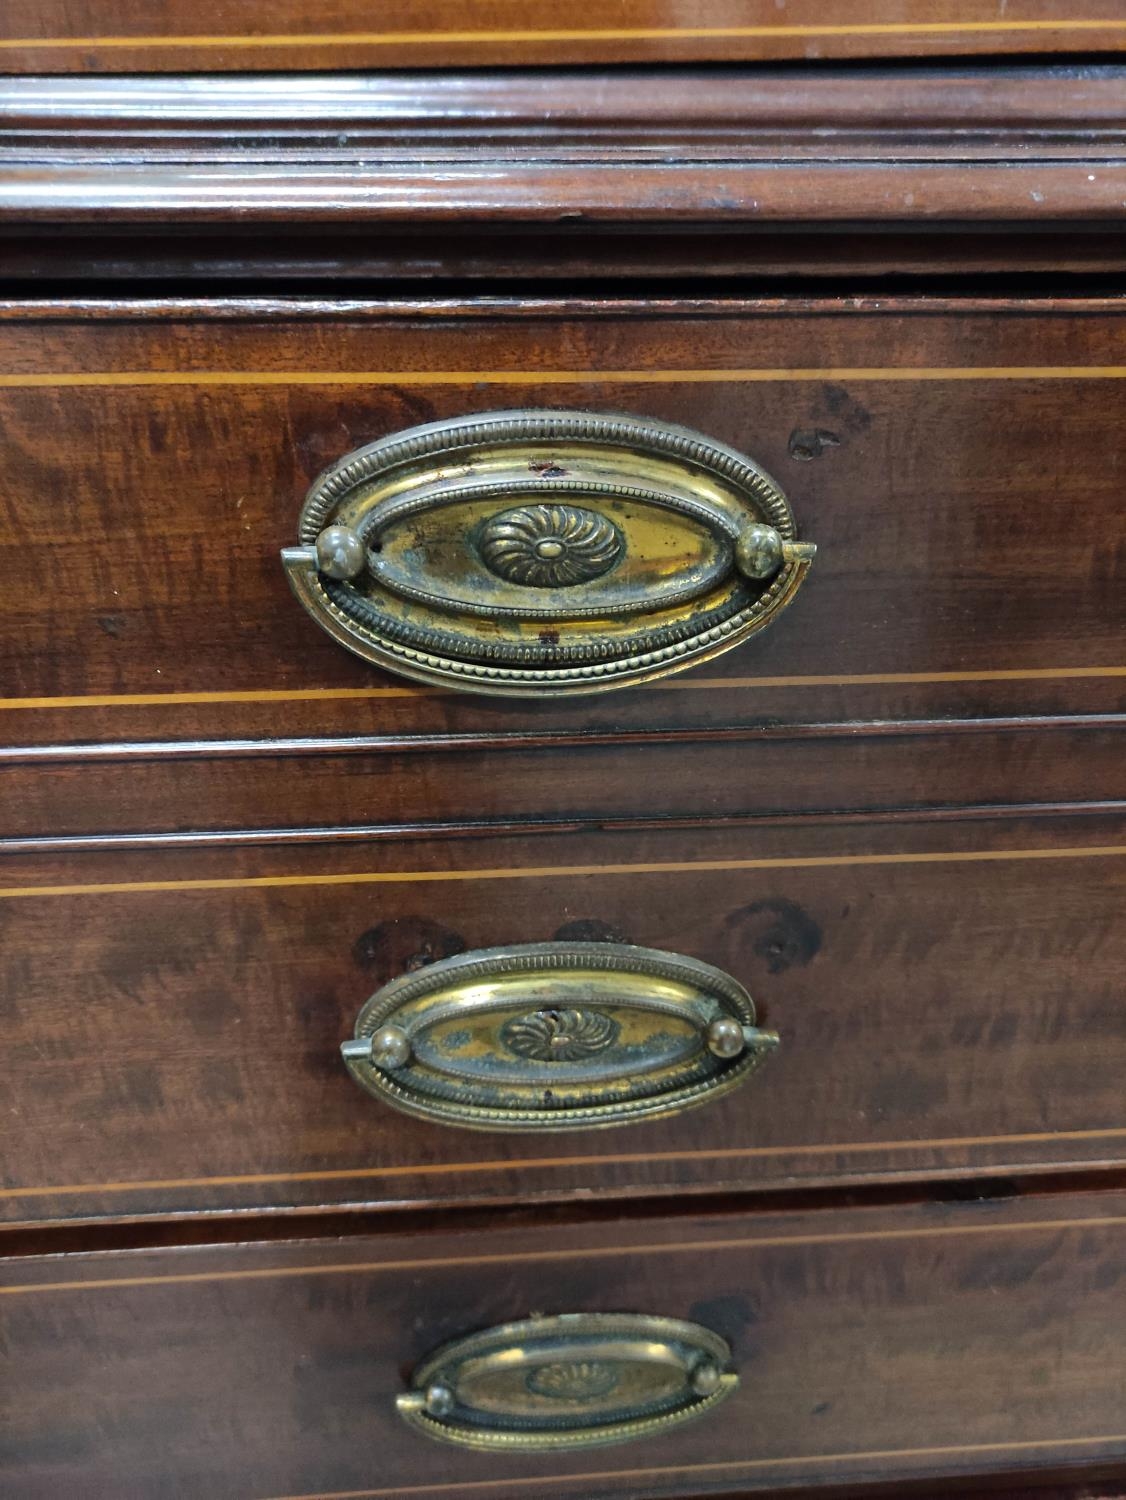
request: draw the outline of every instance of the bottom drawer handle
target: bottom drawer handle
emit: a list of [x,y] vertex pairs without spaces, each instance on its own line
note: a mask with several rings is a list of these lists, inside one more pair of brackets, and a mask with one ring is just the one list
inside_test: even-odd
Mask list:
[[398,1396],[397,1408],[407,1423],[437,1440],[479,1449],[521,1451],[597,1446],[632,1439],[696,1418],[715,1407],[738,1387],[738,1376],[730,1370],[731,1351],[723,1339],[704,1327],[683,1321],[646,1315],[585,1313],[534,1318],[473,1334],[439,1349],[415,1370],[411,1392]]

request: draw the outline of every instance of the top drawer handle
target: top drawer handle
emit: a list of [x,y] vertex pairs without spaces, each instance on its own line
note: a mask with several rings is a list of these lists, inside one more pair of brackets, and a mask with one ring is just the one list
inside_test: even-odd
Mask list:
[[281,554],[291,585],[303,605],[333,637],[369,662],[431,684],[496,695],[542,696],[605,690],[678,671],[733,647],[768,624],[795,595],[816,549],[798,540],[790,507],[778,485],[751,459],[688,429],[656,421],[564,411],[508,411],[419,426],[355,451],[319,477],[306,498],[299,522],[300,545]]

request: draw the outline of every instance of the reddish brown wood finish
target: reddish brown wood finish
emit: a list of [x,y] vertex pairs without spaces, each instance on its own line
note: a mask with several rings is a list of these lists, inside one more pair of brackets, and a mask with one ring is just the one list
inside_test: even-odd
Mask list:
[[1081,802],[1126,802],[1126,716],[1081,720],[803,726],[725,730],[544,735],[405,738],[360,737],[353,740],[174,743],[40,749],[0,755],[0,779],[5,805],[0,830],[11,839],[192,832],[227,832],[486,822],[777,816],[793,813],[888,812],[901,809]]
[[1001,53],[1119,51],[1125,43],[1121,12],[1114,0],[1013,0],[1002,9],[990,0],[795,0],[781,9],[771,0],[712,0],[686,9],[662,0],[621,0],[597,12],[579,0],[549,6],[545,0],[422,0],[389,0],[374,12],[359,0],[243,0],[235,12],[221,0],[77,0],[9,0],[0,31],[3,66],[10,72],[129,72],[553,65],[650,61],[733,61]]
[[608,160],[629,168],[645,151],[683,141],[686,160],[771,159],[781,151],[811,160],[942,159],[958,148],[966,161],[998,159],[1000,146],[1050,149],[1057,159],[1087,155],[1112,161],[1126,121],[1121,62],[1082,66],[1010,64],[1003,68],[952,66],[939,69],[615,69],[560,73],[532,70],[461,73],[363,73],[277,78],[199,76],[86,79],[0,76],[0,119],[5,147],[62,145],[104,147],[108,130],[119,147],[148,148],[155,159],[173,142],[202,151],[240,136],[264,160],[297,160],[297,152],[334,147],[333,160],[347,159],[347,147],[360,147],[386,165],[419,151],[464,160],[485,142],[502,150],[504,162],[564,153],[572,159]]
[[539,153],[509,156],[501,171],[481,150],[451,159],[443,153],[421,164],[400,156],[396,161],[245,159],[210,160],[206,154],[115,162],[107,153],[16,154],[0,182],[0,224],[215,225],[236,214],[250,228],[320,225],[386,225],[397,231],[438,231],[485,219],[498,230],[587,220],[596,227],[661,218],[665,232],[707,221],[727,230],[801,223],[833,227],[843,219],[878,227],[931,220],[944,224],[959,218],[980,226],[1011,222],[1032,228],[1070,220],[1104,232],[1118,217],[1126,171],[1112,149],[1064,153],[1065,161],[999,162],[993,160],[899,159],[886,152],[846,168],[833,154],[790,161],[754,155],[748,160],[632,161],[627,172],[614,160],[549,162]]
[[634,689],[567,703],[501,703],[485,698],[417,690],[407,683],[355,689],[206,690],[199,694],[80,695],[76,701],[0,699],[0,765],[33,762],[35,752],[67,758],[67,745],[84,747],[78,759],[116,753],[103,747],[171,743],[171,755],[191,743],[293,739],[354,741],[358,737],[395,737],[526,735],[552,743],[551,735],[628,735],[661,727],[667,734],[760,728],[783,737],[786,729],[817,734],[817,725],[861,725],[876,720],[914,732],[947,727],[950,721],[1036,721],[1045,728],[1061,718],[1097,719],[1126,711],[1126,668],[1024,669],[997,672],[813,678],[728,677],[721,661],[712,667]]
[[[205,1493],[217,1500],[363,1500],[498,1500],[510,1494],[646,1497],[700,1496],[861,1483],[986,1476],[1032,1479],[1077,1462],[1123,1474],[1121,1309],[1126,1256],[1126,1196],[1116,1192],[969,1205],[675,1218],[586,1226],[444,1232],[4,1263],[6,1351],[18,1376],[6,1387],[6,1498],[48,1500],[77,1491],[93,1500],[185,1500]],[[418,1359],[450,1337],[540,1311],[627,1309],[685,1317],[708,1324],[731,1343],[742,1386],[714,1418],[643,1443],[591,1453],[500,1457],[457,1453],[408,1432],[391,1403]]]
[[[1126,1048],[1120,992],[1126,831],[1122,817],[1061,815],[885,824],[795,822],[788,826],[514,836],[287,848],[22,856],[5,861],[0,927],[6,1189],[2,1205],[10,1221],[329,1205],[357,1207],[755,1189],[1098,1167],[1126,1162],[1120,1095]],[[362,999],[396,972],[461,949],[549,939],[559,931],[677,950],[722,966],[746,984],[784,1041],[780,1052],[734,1096],[668,1120],[619,1130],[540,1137],[466,1132],[408,1119],[361,1093],[337,1055]]]
[[[1123,1377],[1126,798],[1121,523],[1126,417],[1123,300],[1061,279],[1126,269],[1126,69],[715,70],[0,81],[0,278],[54,296],[0,304],[0,517],[12,567],[0,603],[0,1221],[0,1350],[0,1485],[6,1500],[371,1500],[907,1494],[1083,1482],[1085,1500],[1126,1483]],[[417,421],[515,405],[569,405],[674,418],[749,451],[781,479],[821,557],[793,609],[766,637],[682,679],[587,702],[502,704],[421,691],[370,670],[322,636],[289,596],[277,561],[312,476],[353,447]],[[597,17],[575,2],[353,0],[9,0],[0,19],[0,72],[310,69],[1122,50],[1120,0],[715,0],[702,8],[619,0]],[[708,1107],[630,1130],[535,1137],[461,1132],[406,1119],[359,1092],[337,1054],[363,998],[392,976],[449,953],[557,936],[634,942],[694,954],[745,980],[783,1048],[742,1091]],[[631,1449],[504,1462],[430,1446],[397,1423],[391,1404],[417,1360],[448,1337],[537,1310],[626,1309],[693,1317],[731,1340],[744,1386],[713,1422]],[[706,282],[939,271],[948,296],[697,299]],[[225,286],[333,284],[331,298],[226,299]],[[201,294],[174,301],[106,299],[104,283],[142,279]],[[669,278],[678,295],[627,302],[628,278]],[[1004,298],[959,295],[975,271],[1005,272]],[[371,287],[414,278],[427,297],[375,302]],[[1018,1187],[1009,1202],[925,1202]],[[541,298],[562,277],[588,295]]]
[[[0,83],[0,224],[82,224],[100,236],[115,225],[193,228],[239,220],[240,233],[253,226],[341,228],[364,225],[420,235],[452,223],[471,236],[487,223],[491,234],[534,225],[553,233],[645,225],[651,238],[683,230],[761,231],[786,225],[975,228],[1021,225],[1036,233],[1072,222],[1106,234],[1120,221],[1124,114],[1121,65],[1077,71],[1060,67],[1016,70],[999,78],[974,72],[935,75],[714,72],[453,77],[436,74],[284,82],[184,78],[85,82],[32,79]],[[438,248],[446,277],[448,237]]]
[[[0,671],[7,699],[34,701],[2,716],[7,744],[296,732],[444,732],[986,714],[1117,710],[1122,701],[1121,463],[1126,421],[1122,313],[1119,299],[956,303],[903,298],[694,303],[261,303],[117,304],[9,305],[0,328],[0,455],[6,532],[16,552],[37,566],[0,604]],[[628,411],[683,421],[751,453],[785,484],[803,532],[821,547],[810,579],[785,617],[759,639],[674,684],[552,707],[420,694],[360,663],[322,634],[290,597],[276,554],[293,539],[301,496],[318,470],[362,443],[417,421],[524,404]],[[46,528],[44,504],[66,496]]]
[[1009,292],[1016,273],[1120,272],[1126,264],[1121,228],[1124,76],[1121,67],[1024,67],[1001,70],[647,70],[342,75],[71,79],[15,78],[0,82],[0,272],[16,284],[203,279],[344,282],[489,278],[492,285],[557,279],[848,276],[910,272],[1004,271]]

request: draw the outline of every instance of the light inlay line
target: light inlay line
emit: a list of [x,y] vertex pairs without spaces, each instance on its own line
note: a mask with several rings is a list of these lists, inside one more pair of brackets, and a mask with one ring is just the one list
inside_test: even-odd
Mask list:
[[[788,676],[710,677],[673,678],[638,685],[635,691],[708,691],[991,682],[1000,681],[1058,681],[1126,678],[1126,666],[1025,669],[1003,669],[980,672],[951,672]],[[412,698],[443,696],[440,690],[408,686],[371,688],[275,689],[0,698],[0,710],[39,710],[190,705]]]
[[1126,845],[1092,846],[1082,847],[923,852],[828,856],[809,856],[681,862],[419,871],[367,871],[325,874],[203,878],[199,879],[0,887],[0,899],[239,889],[422,883],[701,872],[983,862],[1081,859],[1126,856]]
[[1079,1229],[1119,1228],[1126,1224],[1126,1214],[1092,1218],[1031,1221],[1001,1226],[991,1223],[915,1227],[893,1230],[860,1230],[801,1235],[782,1235],[603,1246],[554,1248],[537,1251],[509,1251],[470,1256],[448,1256],[419,1260],[383,1260],[307,1266],[279,1266],[227,1271],[206,1271],[0,1286],[0,1295],[30,1295],[46,1291],[75,1291],[223,1282],[285,1279],[290,1277],[381,1273],[474,1266],[528,1264],[565,1260],[641,1257],[686,1253],[712,1253],[744,1249],[757,1250],[806,1245],[812,1246],[1038,1232],[1047,1234]]
[[203,1188],[269,1186],[354,1180],[471,1175],[497,1170],[526,1171],[588,1166],[659,1165],[703,1159],[713,1160],[756,1159],[773,1157],[892,1153],[906,1151],[934,1151],[996,1145],[1039,1145],[1090,1140],[1114,1140],[1126,1137],[1126,1127],[1119,1128],[899,1141],[879,1141],[633,1153],[562,1157],[437,1163],[367,1168],[346,1168],[298,1173],[274,1173],[11,1188],[0,1191],[0,1200],[70,1196],[82,1194],[170,1191]]
[[614,383],[626,384],[810,382],[814,381],[899,382],[1054,380],[1126,380],[1126,365],[1101,366],[889,367],[670,368],[666,369],[349,371],[263,370],[200,371],[161,370],[34,372],[0,371],[0,388],[275,386],[386,386],[495,385],[529,386]]
[[955,36],[961,34],[991,34],[1126,31],[1126,20],[1075,19],[1071,20],[1017,20],[886,23],[879,22],[794,25],[765,24],[721,27],[643,27],[476,30],[257,34],[97,36],[54,38],[17,38],[0,40],[0,49],[85,48],[131,49],[144,48],[236,48],[257,49],[275,47],[461,45],[479,43],[594,42],[598,41],[785,39],[884,36]]
[[199,704],[291,702],[333,700],[377,700],[440,696],[437,690],[404,686],[386,688],[217,691],[90,695],[63,697],[33,697],[0,699],[0,710],[29,710],[120,707],[124,706],[141,707]]

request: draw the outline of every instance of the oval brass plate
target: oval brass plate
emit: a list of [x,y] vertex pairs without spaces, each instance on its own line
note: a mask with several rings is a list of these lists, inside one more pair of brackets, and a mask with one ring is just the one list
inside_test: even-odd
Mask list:
[[492,694],[533,696],[598,691],[675,672],[732,647],[768,624],[794,596],[815,550],[797,540],[793,517],[782,490],[759,466],[734,450],[682,427],[636,418],[561,411],[514,411],[419,426],[355,451],[316,480],[301,511],[298,545],[282,552],[289,580],[301,603],[336,640],[373,663],[427,683]]
[[353,1076],[365,1089],[407,1113],[467,1127],[525,1131],[607,1126],[672,1113],[723,1094],[745,1079],[778,1040],[755,1026],[755,1006],[744,988],[719,969],[679,955],[619,944],[559,942],[480,950],[445,959],[393,981],[370,998],[358,1014],[354,1037],[341,1048]]
[[726,1342],[706,1328],[678,1320],[634,1314],[573,1314],[529,1319],[477,1333],[441,1348],[414,1371],[411,1392],[398,1398],[397,1408],[408,1423],[436,1439],[479,1449],[522,1451],[595,1446],[649,1435],[706,1413],[737,1389],[738,1377],[729,1370],[731,1354]]

